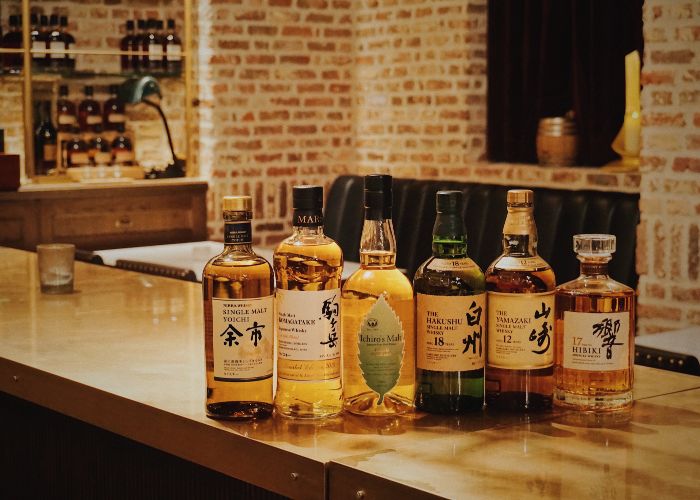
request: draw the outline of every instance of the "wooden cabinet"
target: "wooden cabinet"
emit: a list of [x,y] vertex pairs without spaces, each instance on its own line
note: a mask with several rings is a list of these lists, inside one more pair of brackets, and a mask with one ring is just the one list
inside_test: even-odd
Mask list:
[[70,242],[82,249],[90,250],[206,240],[206,198],[207,182],[188,179],[138,181],[120,186],[98,186],[46,185],[26,186],[14,193],[0,193],[0,245],[33,250],[38,243],[55,242]]

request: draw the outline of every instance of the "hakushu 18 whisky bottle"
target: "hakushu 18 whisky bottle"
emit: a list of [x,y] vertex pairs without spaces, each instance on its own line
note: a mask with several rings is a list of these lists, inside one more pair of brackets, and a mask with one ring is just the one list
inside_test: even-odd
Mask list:
[[387,175],[370,175],[365,177],[365,189],[364,196],[365,216],[360,245],[360,267],[344,284],[342,296],[343,340],[344,358],[343,368],[345,389],[344,408],[348,411],[359,415],[387,416],[405,413],[413,409],[415,390],[415,349],[414,298],[411,283],[396,266],[396,246],[392,219],[392,177]]
[[533,192],[529,190],[510,190],[507,194],[507,215],[503,231],[503,254],[490,265],[486,272],[486,285],[488,300],[487,330],[486,405],[498,409],[521,410],[537,410],[551,407],[553,388],[554,341],[553,337],[555,276],[549,265],[537,253],[537,232],[533,214]]
[[340,288],[343,264],[342,251],[336,242],[323,234],[323,190],[321,186],[294,186],[293,191],[293,234],[281,242],[274,253],[274,266],[276,278],[277,336],[277,390],[275,398],[275,411],[283,416],[309,419],[335,416],[342,411]]
[[462,191],[439,191],[436,195],[437,215],[433,231],[432,247],[433,255],[418,268],[414,280],[416,299],[416,407],[421,410],[434,413],[460,413],[466,410],[482,408],[484,399],[484,373],[486,338],[485,326],[486,302],[484,275],[481,269],[467,255],[467,238],[461,212],[463,204]]
[[207,262],[203,272],[203,287],[205,330],[206,390],[206,413],[208,417],[233,420],[244,420],[270,417],[273,409],[274,315],[274,280],[272,268],[267,261],[253,252],[251,230],[252,204],[250,196],[226,196],[222,200],[225,229],[224,251]]
[[582,234],[574,236],[574,249],[581,263],[579,277],[558,287],[556,291],[555,378],[555,404],[584,411],[609,411],[624,410],[632,405],[632,395],[634,348],[635,294],[633,289],[615,281],[608,276],[608,264],[615,249],[616,241],[615,236],[602,234]]

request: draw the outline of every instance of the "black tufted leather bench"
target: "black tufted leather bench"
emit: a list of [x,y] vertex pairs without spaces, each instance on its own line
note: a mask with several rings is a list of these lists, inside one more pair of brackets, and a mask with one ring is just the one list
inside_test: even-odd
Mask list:
[[[552,265],[559,284],[577,277],[579,273],[579,263],[572,249],[572,235],[582,233],[609,233],[617,236],[617,251],[609,267],[613,278],[636,289],[638,279],[635,269],[636,228],[639,221],[638,194],[591,191],[576,191],[535,188],[535,216],[539,237],[538,248],[540,255]],[[431,238],[435,215],[435,193],[440,190],[454,189],[463,191],[465,199],[464,216],[468,234],[468,253],[484,270],[502,251],[502,229],[506,214],[506,190],[516,187],[433,180],[394,179],[394,225],[397,237],[397,266],[406,270],[411,278],[418,266],[431,255]],[[328,195],[325,218],[325,232],[337,241],[343,250],[346,260],[359,261],[359,244],[363,221],[363,176],[339,176],[333,184]]]

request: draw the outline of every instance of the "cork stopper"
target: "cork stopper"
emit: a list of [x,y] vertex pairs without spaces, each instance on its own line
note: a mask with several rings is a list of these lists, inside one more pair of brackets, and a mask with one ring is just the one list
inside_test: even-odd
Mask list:
[[461,212],[463,195],[462,191],[453,190],[449,191],[438,191],[436,194],[436,209],[437,213],[441,213],[452,214]]
[[524,189],[515,189],[507,191],[507,205],[524,206],[532,206],[534,198],[533,191]]
[[224,196],[222,200],[222,211],[252,211],[252,196]]
[[293,187],[293,209],[312,210],[321,210],[323,207],[323,187],[319,185],[302,185]]
[[590,256],[608,256],[616,251],[616,236],[608,234],[579,234],[573,236],[574,251],[579,255]]

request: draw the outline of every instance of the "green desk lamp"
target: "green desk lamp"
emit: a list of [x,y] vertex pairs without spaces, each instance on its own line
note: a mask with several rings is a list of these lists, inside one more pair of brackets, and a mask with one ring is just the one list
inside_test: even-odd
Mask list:
[[156,79],[150,76],[145,76],[137,78],[131,78],[122,83],[119,87],[118,96],[122,102],[132,104],[143,103],[157,110],[163,122],[172,156],[172,163],[169,164],[161,176],[164,177],[185,177],[185,160],[176,157],[168,124],[160,105],[146,98],[154,94],[162,98],[161,90]]

